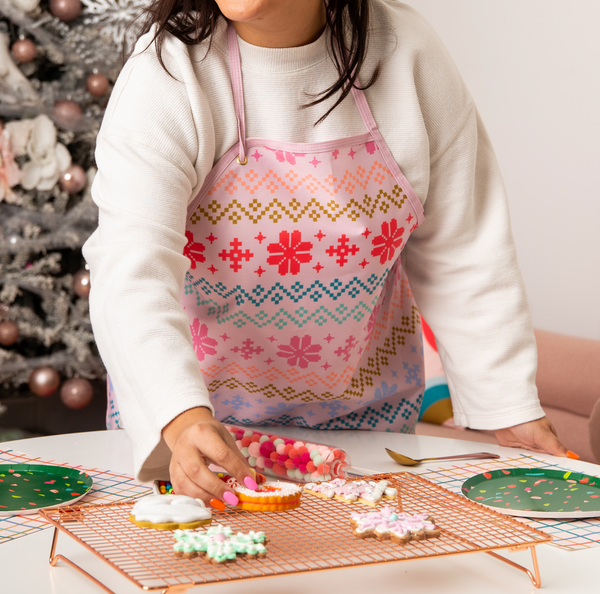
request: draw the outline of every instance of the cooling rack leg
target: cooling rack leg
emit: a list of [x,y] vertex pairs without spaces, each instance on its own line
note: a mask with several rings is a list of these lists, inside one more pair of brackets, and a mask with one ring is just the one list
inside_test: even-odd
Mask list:
[[50,551],[49,562],[52,567],[56,566],[57,562],[61,560],[85,576],[109,594],[116,594],[87,572],[61,554],[55,555],[55,552],[59,530],[55,527]]
[[509,550],[521,550],[530,549],[532,557],[534,569],[534,574],[528,569],[496,553],[492,551],[486,551],[486,553],[498,559],[527,574],[529,577],[533,585],[537,588],[541,588],[541,580],[535,547],[534,545],[530,547],[518,547]]

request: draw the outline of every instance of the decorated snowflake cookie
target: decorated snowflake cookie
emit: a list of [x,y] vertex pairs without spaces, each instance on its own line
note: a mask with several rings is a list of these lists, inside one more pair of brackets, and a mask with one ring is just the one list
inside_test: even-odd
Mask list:
[[347,481],[343,479],[334,479],[334,480],[317,484],[311,483],[305,485],[304,490],[314,495],[327,499],[333,498],[345,502],[359,502],[374,507],[383,499],[394,499],[398,493],[397,489],[389,486],[389,482],[385,480],[377,481],[379,482],[362,480],[354,481]]
[[201,532],[178,530],[174,532],[175,543],[173,547],[175,556],[182,557],[190,559],[197,556],[204,557],[213,563],[218,564],[235,561],[239,555],[248,558],[265,557],[267,552],[266,546],[267,540],[265,532],[233,533],[231,527],[218,525]]
[[130,521],[141,527],[167,530],[186,529],[196,528],[210,523],[212,519],[211,511],[207,509],[201,500],[181,495],[150,495],[139,500],[133,507],[129,517]]
[[350,518],[354,535],[360,538],[374,537],[380,540],[385,540],[389,539],[398,544],[405,544],[412,540],[422,540],[439,537],[440,531],[433,522],[432,518],[425,513],[413,515],[399,512],[387,506],[373,512],[352,514]]

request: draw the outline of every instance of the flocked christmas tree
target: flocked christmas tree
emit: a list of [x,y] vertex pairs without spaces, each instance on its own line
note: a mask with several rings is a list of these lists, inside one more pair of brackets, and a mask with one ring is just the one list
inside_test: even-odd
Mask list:
[[47,396],[59,390],[64,404],[75,409],[86,407],[93,395],[93,384],[103,380],[105,373],[94,344],[88,313],[89,274],[81,254],[82,245],[97,225],[97,211],[89,192],[95,172],[94,161],[95,140],[112,85],[122,65],[124,50],[136,36],[138,15],[148,0],[0,0],[0,401],[30,395]]

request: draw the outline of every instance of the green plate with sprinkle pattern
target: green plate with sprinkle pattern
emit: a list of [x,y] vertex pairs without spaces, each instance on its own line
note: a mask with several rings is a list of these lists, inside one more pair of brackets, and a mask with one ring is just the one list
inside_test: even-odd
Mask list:
[[469,499],[507,515],[536,518],[579,518],[600,517],[600,478],[572,471],[536,468],[513,468],[485,472],[472,477],[463,483],[461,492]]
[[0,464],[0,517],[34,514],[40,510],[74,503],[80,499],[91,489],[93,482],[92,478],[82,471],[69,467],[34,464],[10,464]]

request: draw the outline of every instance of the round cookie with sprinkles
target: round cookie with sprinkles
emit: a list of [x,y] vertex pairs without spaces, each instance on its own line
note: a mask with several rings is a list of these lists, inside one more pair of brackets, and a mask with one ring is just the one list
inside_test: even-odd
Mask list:
[[212,521],[212,513],[201,500],[181,495],[150,495],[139,500],[133,507],[129,519],[133,523],[143,528],[149,528],[165,530],[191,529],[208,524]]
[[230,484],[239,500],[238,507],[250,511],[286,511],[294,509],[300,506],[301,502],[302,487],[295,484],[281,481],[273,481],[259,485],[257,490],[253,491],[236,483]]

